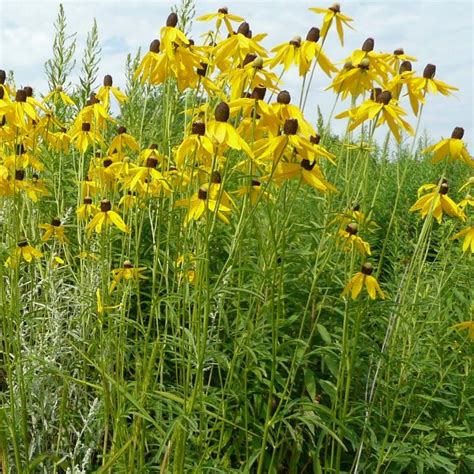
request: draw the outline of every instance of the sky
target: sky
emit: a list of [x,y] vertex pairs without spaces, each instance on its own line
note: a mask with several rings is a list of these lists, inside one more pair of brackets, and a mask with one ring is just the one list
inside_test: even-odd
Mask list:
[[[474,131],[473,120],[474,108],[473,7],[471,1],[423,1],[384,1],[340,1],[342,12],[354,19],[354,30],[346,30],[344,48],[340,45],[335,31],[331,31],[325,46],[325,53],[336,63],[341,62],[368,37],[375,38],[375,51],[392,51],[400,47],[418,59],[413,68],[421,74],[426,64],[431,63],[437,66],[436,78],[461,89],[452,97],[430,96],[424,109],[420,125],[420,132],[426,131],[435,142],[442,137],[449,137],[454,127],[460,126],[465,129],[465,142],[472,144]],[[80,65],[87,35],[95,17],[98,26],[102,55],[97,86],[101,84],[103,75],[112,74],[115,84],[122,88],[125,84],[124,67],[127,54],[135,55],[139,47],[144,53],[153,39],[158,36],[172,5],[180,1],[152,0],[122,1],[118,0],[78,1],[63,0],[70,35],[76,33],[76,61]],[[51,0],[23,1],[0,0],[0,69],[14,70],[17,86],[33,86],[36,95],[44,95],[48,92],[43,63],[52,56],[54,25],[60,2]],[[196,0],[196,16],[216,11],[219,7],[227,6],[230,12],[244,17],[249,23],[254,34],[264,32],[269,34],[263,43],[268,48],[288,41],[297,35],[304,37],[311,26],[321,27],[322,17],[308,10],[312,6],[329,7],[332,1],[268,1],[208,1]],[[324,90],[331,81],[319,70],[315,75],[305,112],[310,121],[316,121],[316,111],[319,106],[325,118],[329,117],[336,96]],[[289,89],[297,103],[302,80],[294,71],[284,76],[283,88]],[[195,21],[190,36],[199,44],[199,36],[210,28],[212,24]],[[332,119],[332,128],[341,134],[346,124]],[[348,109],[350,101],[337,104],[336,113]],[[415,127],[416,119],[410,114],[409,121]]]

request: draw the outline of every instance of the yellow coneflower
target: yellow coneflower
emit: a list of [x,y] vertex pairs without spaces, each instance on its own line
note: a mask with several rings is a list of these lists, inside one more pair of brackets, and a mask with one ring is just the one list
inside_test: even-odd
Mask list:
[[454,91],[460,90],[458,88],[449,85],[441,81],[434,78],[436,71],[436,66],[432,64],[427,64],[423,72],[423,77],[416,78],[415,83],[416,89],[417,89],[426,93],[432,93],[437,94],[438,92],[446,96],[450,95]]
[[131,135],[127,133],[126,127],[120,126],[117,131],[117,135],[113,138],[109,146],[109,153],[115,150],[120,154],[125,148],[129,148],[131,150],[139,150],[139,145],[136,139]]
[[471,253],[474,253],[474,226],[471,226],[464,229],[457,233],[451,238],[454,239],[458,239],[462,237],[464,238],[463,245],[463,252],[467,252],[470,248]]
[[67,240],[65,234],[65,230],[61,223],[60,219],[54,217],[50,224],[40,224],[38,227],[46,231],[45,232],[41,239],[44,243],[45,242],[53,238],[57,239],[60,243],[64,244]]
[[22,259],[28,263],[32,262],[33,259],[42,257],[43,253],[37,249],[28,244],[27,239],[23,239],[18,242],[17,246],[10,257],[8,257],[4,265],[10,267],[15,267],[19,264]]
[[385,299],[386,297],[375,277],[372,276],[373,268],[369,262],[367,262],[362,265],[361,271],[356,273],[347,284],[342,293],[342,296],[346,296],[350,291],[351,297],[354,301],[359,296],[364,286],[370,298],[373,300],[379,295],[381,299]]
[[130,233],[129,227],[127,226],[119,215],[119,214],[111,210],[111,205],[110,201],[105,199],[101,201],[100,206],[100,210],[94,217],[86,227],[87,232],[89,237],[94,230],[97,233],[102,233],[103,228],[107,228],[110,224],[114,224],[118,229],[125,233]]
[[323,24],[321,30],[321,36],[325,38],[334,20],[336,24],[336,29],[342,46],[344,46],[344,36],[343,27],[344,25],[351,29],[353,29],[349,23],[353,21],[353,19],[345,15],[341,14],[340,6],[337,2],[327,9],[314,7],[308,9],[319,14],[324,14]]
[[216,32],[218,32],[223,21],[226,26],[229,35],[233,35],[233,29],[230,21],[237,22],[243,22],[244,20],[242,17],[229,13],[227,7],[223,7],[218,9],[217,13],[205,14],[195,19],[198,21],[208,21],[216,19]]
[[370,244],[357,235],[358,231],[358,223],[351,223],[346,226],[345,230],[339,230],[338,234],[342,239],[343,243],[343,247],[346,251],[354,247],[363,255],[371,255]]
[[466,321],[459,323],[451,327],[451,329],[462,330],[468,330],[468,337],[472,340],[474,340],[474,321]]
[[428,184],[420,187],[418,192],[419,196],[425,190],[433,189],[435,190],[424,195],[418,199],[414,205],[410,208],[410,212],[420,211],[422,219],[431,211],[436,220],[441,223],[443,212],[453,217],[459,218],[462,220],[466,220],[466,215],[452,199],[447,196],[449,188],[446,180],[443,180],[439,186],[436,184]]
[[112,293],[122,279],[127,281],[145,279],[147,278],[143,274],[147,267],[134,267],[130,260],[125,260],[122,267],[118,268],[112,270],[112,274],[113,280],[109,287],[109,293]]
[[64,105],[68,105],[75,106],[75,102],[65,93],[62,86],[57,86],[56,88],[51,91],[44,97],[43,102],[43,103],[52,102],[55,104],[59,101],[61,101]]
[[104,76],[103,84],[97,93],[96,98],[101,101],[106,109],[108,109],[110,104],[110,94],[112,93],[116,100],[121,104],[127,100],[127,96],[116,87],[113,86],[113,81],[112,76],[108,75]]
[[462,139],[464,135],[464,129],[461,127],[455,127],[449,139],[444,139],[433,145],[424,149],[421,153],[427,153],[434,152],[432,159],[432,163],[437,163],[446,158],[450,161],[459,160],[472,167],[474,167],[474,159],[469,154]]

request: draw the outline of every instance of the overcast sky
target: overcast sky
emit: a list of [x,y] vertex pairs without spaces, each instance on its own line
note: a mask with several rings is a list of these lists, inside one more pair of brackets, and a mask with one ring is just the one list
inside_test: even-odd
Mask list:
[[[473,9],[471,1],[365,1],[341,1],[341,12],[353,18],[355,31],[346,30],[344,49],[340,46],[335,31],[331,31],[325,46],[326,52],[334,62],[342,61],[368,37],[375,38],[375,51],[391,51],[402,46],[405,52],[418,58],[415,68],[421,73],[427,62],[437,65],[437,78],[460,88],[454,97],[430,96],[423,114],[421,129],[427,129],[433,140],[449,136],[456,125],[465,128],[465,141],[473,144]],[[86,36],[92,25],[93,19],[97,18],[102,54],[98,86],[104,74],[112,74],[115,85],[124,86],[124,66],[127,53],[135,54],[140,46],[146,52],[151,40],[157,37],[174,2],[161,0],[119,1],[74,1],[64,0],[69,33],[77,33],[77,61],[79,65],[85,45]],[[51,0],[23,1],[0,0],[0,69],[14,70],[17,86],[31,85],[37,93],[46,94],[47,88],[44,72],[44,63],[52,55],[53,26],[60,2]],[[328,7],[332,1],[206,1],[196,0],[196,16],[215,11],[226,4],[232,13],[245,17],[254,33],[267,32],[268,37],[263,44],[269,48],[287,41],[296,35],[304,37],[311,26],[321,26],[322,16],[308,11],[311,6]],[[317,104],[321,107],[324,116],[328,116],[334,102],[334,94],[322,91],[330,83],[326,75],[317,72],[306,110],[309,119],[315,120]],[[284,87],[291,90],[296,102],[302,82],[295,72],[286,76]],[[195,21],[191,35],[198,43],[199,34],[209,29],[210,25]],[[336,111],[346,110],[351,104],[347,101],[339,106]],[[335,131],[341,131],[344,124],[333,121]],[[416,120],[410,116],[410,122],[414,125]]]

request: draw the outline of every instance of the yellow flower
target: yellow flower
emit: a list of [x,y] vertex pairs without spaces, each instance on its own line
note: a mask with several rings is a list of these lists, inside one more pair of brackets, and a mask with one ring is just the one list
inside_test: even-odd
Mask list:
[[198,21],[208,21],[216,19],[216,30],[217,32],[220,28],[222,21],[225,23],[229,35],[233,35],[233,30],[232,26],[230,22],[232,21],[237,22],[243,22],[244,20],[243,18],[233,14],[230,14],[227,7],[223,7],[218,9],[217,13],[207,14],[199,17],[195,19]]
[[112,140],[109,146],[109,153],[116,151],[120,154],[127,146],[131,150],[139,150],[139,145],[135,138],[132,135],[128,134],[126,128],[121,125],[118,129],[118,133]]
[[74,106],[75,104],[73,100],[65,93],[62,87],[63,86],[58,86],[46,95],[43,100],[44,103],[51,101],[55,104],[59,100],[65,105],[69,105]]
[[236,195],[241,197],[247,195],[250,197],[250,203],[254,206],[258,203],[260,199],[269,200],[273,200],[272,196],[268,192],[263,190],[260,180],[252,179],[250,186],[244,186],[234,191]]
[[468,335],[471,340],[474,340],[474,321],[466,321],[459,323],[451,327],[452,329],[461,330],[468,330]]
[[450,161],[459,160],[474,168],[474,161],[469,154],[462,139],[464,134],[464,129],[460,127],[455,127],[450,138],[441,140],[436,144],[426,148],[421,152],[425,153],[434,152],[432,159],[432,163],[437,163],[446,158]]
[[187,253],[179,256],[176,262],[176,267],[180,269],[178,274],[178,278],[179,282],[184,276],[190,284],[194,284],[195,280],[195,255],[191,253]]
[[422,219],[426,216],[430,211],[439,223],[441,223],[443,212],[451,216],[465,220],[466,216],[462,210],[456,204],[452,199],[447,196],[449,188],[446,180],[443,180],[439,186],[435,184],[422,185],[419,190],[419,194],[428,189],[433,189],[435,190],[422,196],[417,201],[410,209],[411,212],[420,211]]
[[98,314],[101,315],[105,314],[106,311],[108,311],[118,308],[122,305],[120,304],[112,306],[104,306],[100,289],[98,288],[96,291],[97,311]]
[[458,239],[462,237],[464,237],[463,246],[463,252],[466,252],[470,247],[471,253],[474,253],[474,226],[470,226],[455,234],[452,238],[453,239]]
[[101,233],[104,227],[108,227],[111,223],[115,225],[118,229],[125,233],[130,233],[130,229],[124,222],[120,216],[115,212],[111,210],[111,204],[109,200],[102,200],[100,204],[100,210],[94,217],[86,227],[88,235],[89,237],[94,230],[97,233]]
[[361,237],[357,236],[358,228],[358,223],[351,223],[347,225],[345,230],[339,230],[338,235],[342,238],[344,246],[344,250],[347,251],[355,246],[359,252],[363,255],[371,255],[371,252],[369,243],[363,240]]
[[432,64],[428,64],[425,68],[423,73],[423,77],[418,78],[414,81],[416,89],[417,89],[426,93],[432,93],[437,94],[438,92],[446,96],[450,95],[452,91],[456,91],[460,89],[433,78],[436,72],[436,66]]
[[92,203],[92,199],[88,196],[84,198],[83,203],[76,211],[77,216],[79,220],[88,220],[91,216],[95,216],[99,211],[99,208],[93,204]]
[[130,260],[125,260],[122,268],[117,268],[112,270],[113,281],[111,283],[109,287],[109,293],[112,293],[118,284],[122,279],[127,281],[132,280],[146,279],[146,277],[142,274],[146,267],[134,267]]
[[470,195],[469,194],[457,204],[462,209],[463,209],[468,206],[470,206],[474,207],[474,198]]
[[71,133],[71,141],[76,147],[80,152],[85,153],[89,146],[94,146],[94,144],[102,145],[104,142],[102,137],[97,130],[91,130],[91,124],[87,122],[82,122],[81,129],[75,132]]
[[27,95],[24,89],[19,89],[16,93],[15,101],[6,103],[0,105],[0,115],[5,115],[9,123],[21,129],[25,129],[29,128],[29,122],[33,121],[38,121],[39,118],[35,109],[27,99],[28,99]]
[[27,240],[23,239],[18,242],[17,246],[14,251],[12,256],[8,257],[4,265],[12,268],[17,266],[23,258],[29,264],[33,259],[42,257],[43,253],[30,245],[29,245]]
[[390,91],[383,91],[378,94],[375,100],[369,99],[362,103],[359,107],[342,113],[336,116],[336,118],[341,118],[349,116],[351,118],[349,130],[353,130],[367,120],[371,120],[376,119],[376,127],[386,122],[398,143],[402,140],[399,128],[403,128],[407,132],[412,135],[414,134],[412,127],[401,117],[407,114],[403,109],[396,104],[392,99],[392,95]]
[[179,146],[176,152],[176,163],[179,168],[186,164],[186,157],[191,156],[194,163],[201,164],[202,157],[206,160],[214,155],[214,147],[212,141],[206,134],[206,127],[204,122],[197,121],[192,123],[191,134],[183,140],[183,141]]
[[103,104],[106,109],[108,109],[110,104],[110,93],[112,93],[118,102],[121,104],[127,100],[127,96],[123,93],[116,87],[113,86],[112,76],[108,75],[105,75],[103,85],[96,94],[96,98],[100,100]]
[[184,46],[189,44],[189,41],[186,36],[181,30],[176,27],[178,23],[178,17],[176,13],[173,12],[169,14],[166,22],[166,26],[162,27],[160,31],[161,39],[161,43],[163,50],[166,54],[171,56],[175,47],[178,46]]
[[400,66],[399,71],[386,85],[385,88],[391,92],[394,99],[399,100],[403,87],[406,86],[407,93],[412,110],[415,115],[417,115],[420,107],[425,101],[423,92],[417,89],[417,79],[413,70],[412,72],[412,64],[408,61],[403,61]]
[[65,231],[64,226],[61,225],[61,221],[57,218],[53,218],[50,224],[39,224],[39,228],[46,230],[41,239],[44,243],[52,238],[56,238],[60,242],[63,244],[67,241],[64,231]]
[[225,144],[234,149],[238,150],[242,150],[252,158],[253,154],[248,145],[239,135],[231,124],[228,123],[230,112],[229,106],[226,102],[222,102],[216,106],[215,113],[215,120],[210,121],[207,125],[207,133],[212,139],[220,145]]
[[334,19],[336,25],[336,29],[342,46],[344,46],[344,40],[343,25],[344,25],[352,29],[354,28],[348,23],[354,21],[349,17],[340,13],[340,6],[337,2],[327,9],[315,7],[308,9],[314,12],[320,14],[324,14],[323,24],[321,30],[321,36],[325,39]]
[[181,199],[175,203],[176,207],[188,207],[188,212],[185,218],[184,224],[186,227],[191,220],[198,220],[210,210],[211,212],[216,213],[218,218],[226,224],[230,223],[228,216],[232,210],[210,197],[210,194],[205,187],[199,189],[197,193],[190,198]]
[[361,292],[362,288],[365,286],[367,293],[372,300],[376,299],[377,293],[384,300],[386,297],[375,277],[371,276],[373,269],[372,265],[367,262],[362,265],[361,271],[356,273],[347,284],[342,293],[342,296],[346,296],[350,291],[353,301],[357,298]]
[[157,71],[164,71],[163,65],[166,58],[164,54],[160,54],[160,49],[161,45],[160,40],[156,39],[151,42],[148,52],[145,55],[134,73],[134,80],[141,76],[141,82],[142,84],[147,81],[153,84],[157,84],[163,82],[165,78],[164,75],[160,77],[156,75]]
[[315,59],[325,74],[330,77],[332,72],[337,72],[337,68],[332,63],[322,50],[322,46],[318,42],[320,35],[320,31],[317,27],[312,27],[307,34],[306,39],[301,42],[300,56],[299,60],[299,75],[304,76],[307,74],[311,66],[313,58]]

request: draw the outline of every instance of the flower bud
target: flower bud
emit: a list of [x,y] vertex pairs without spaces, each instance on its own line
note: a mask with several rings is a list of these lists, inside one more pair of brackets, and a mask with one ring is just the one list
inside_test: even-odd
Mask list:
[[166,24],[167,27],[176,27],[178,22],[178,17],[176,13],[175,12],[171,12],[173,13],[170,13],[167,19]]
[[427,79],[431,79],[435,76],[436,70],[436,66],[432,64],[427,64],[423,72],[423,78]]
[[312,27],[308,32],[306,38],[307,41],[315,42],[319,42],[318,41],[320,37],[320,29],[316,27]]
[[125,260],[123,264],[123,268],[129,269],[133,268],[133,265],[131,261],[129,260]]
[[451,138],[458,139],[462,139],[464,134],[464,129],[461,127],[455,127],[452,133]]
[[32,87],[28,86],[26,86],[22,89],[24,89],[26,96],[27,97],[32,97],[33,95],[33,91]]
[[111,210],[111,204],[109,200],[105,199],[100,201],[100,208],[101,212],[107,212]]
[[289,135],[294,135],[297,133],[298,127],[298,123],[297,119],[292,118],[285,120],[284,129],[284,134]]
[[222,102],[216,106],[215,111],[215,120],[221,122],[227,122],[229,118],[230,114],[230,110],[228,105],[226,102]]
[[302,40],[301,36],[296,36],[289,41],[289,44],[295,46],[295,47],[299,47],[301,46],[301,42]]
[[252,92],[251,94],[251,98],[258,100],[264,100],[264,99],[266,92],[266,88],[264,87],[255,87]]
[[361,49],[363,50],[361,51],[368,52],[373,51],[374,47],[374,39],[372,38],[367,38],[364,42]]
[[291,101],[291,97],[289,92],[285,90],[284,90],[280,92],[279,93],[277,97],[277,103],[288,105]]

